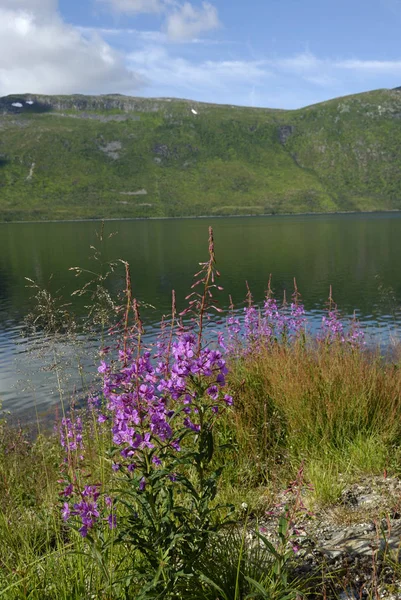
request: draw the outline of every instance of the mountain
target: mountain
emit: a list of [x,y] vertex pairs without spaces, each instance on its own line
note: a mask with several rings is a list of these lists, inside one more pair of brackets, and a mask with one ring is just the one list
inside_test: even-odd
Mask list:
[[8,220],[215,215],[385,210],[401,209],[401,89],[375,91],[340,98],[293,111],[227,106],[166,98],[155,99],[135,98],[118,95],[94,96],[45,96],[30,94],[0,97],[0,220]]

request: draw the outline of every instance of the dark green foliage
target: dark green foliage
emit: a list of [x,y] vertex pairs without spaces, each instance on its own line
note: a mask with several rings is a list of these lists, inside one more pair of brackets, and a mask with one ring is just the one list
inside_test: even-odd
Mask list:
[[[177,100],[155,100],[120,97],[29,97],[35,101],[33,105],[25,104],[26,96],[0,98],[0,220],[27,220],[85,218],[119,218],[254,214],[293,212],[319,212],[400,209],[401,92],[391,90],[380,90],[338,99],[296,111],[285,111],[213,105]],[[23,104],[23,108],[13,107],[18,102]]]

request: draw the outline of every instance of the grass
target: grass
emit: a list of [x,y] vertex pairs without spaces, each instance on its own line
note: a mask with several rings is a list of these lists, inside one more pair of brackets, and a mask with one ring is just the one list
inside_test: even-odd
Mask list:
[[[222,442],[232,441],[235,451],[228,460],[217,500],[234,502],[238,516],[245,501],[251,513],[262,515],[271,505],[276,494],[286,486],[304,460],[305,483],[313,486],[308,497],[308,504],[315,507],[335,503],[346,485],[364,475],[400,472],[401,401],[400,397],[401,373],[396,362],[387,362],[378,354],[362,348],[351,350],[341,345],[331,347],[311,342],[288,347],[278,344],[270,348],[262,348],[232,362],[229,386],[235,398],[233,413],[219,423],[219,437]],[[87,554],[79,535],[64,526],[60,518],[59,483],[62,456],[57,438],[51,433],[34,437],[21,429],[13,429],[2,423],[0,448],[0,535],[3,542],[0,547],[0,598],[11,600],[18,598],[108,598],[100,566]],[[228,552],[229,542],[219,550],[217,541],[212,554],[204,556],[207,573],[211,571],[210,561],[215,561],[216,551],[221,554],[216,582],[226,590],[226,597],[231,600],[234,577],[228,582],[221,579],[223,571],[229,579],[230,568],[234,572],[240,546],[237,538],[236,550]],[[104,440],[101,435],[93,435],[93,422],[86,421],[87,452],[92,480],[104,477],[105,469],[100,458],[103,454],[100,447]],[[107,565],[118,571],[119,560],[125,559],[116,552]],[[212,598],[206,587],[199,598]],[[241,569],[241,578],[249,571]]]
[[[2,220],[24,220],[155,217],[387,210],[400,209],[400,166],[398,150],[401,141],[398,120],[401,109],[400,91],[378,90],[334,100],[295,111],[286,111],[223,106],[174,100],[168,102],[146,99],[96,97],[37,97],[46,109],[36,112],[27,104],[22,111],[9,110],[16,96],[0,99],[4,114],[0,116],[0,211]],[[147,195],[126,195],[144,189]],[[114,115],[121,117],[121,121],[106,120]],[[193,105],[197,106],[198,116],[190,112]],[[112,144],[119,146],[113,155]]]
[[398,470],[399,453],[398,449],[401,437],[401,376],[396,357],[391,363],[372,350],[345,350],[342,344],[327,347],[323,344],[302,344],[289,347],[279,345],[253,353],[234,364],[231,383],[236,397],[235,428],[233,432],[239,444],[241,458],[238,473],[243,471],[245,482],[249,480],[262,485],[277,478],[283,482],[304,459],[307,479],[313,485],[316,501],[335,500],[341,491],[338,475],[343,474],[344,482],[363,473],[383,473],[385,469]]

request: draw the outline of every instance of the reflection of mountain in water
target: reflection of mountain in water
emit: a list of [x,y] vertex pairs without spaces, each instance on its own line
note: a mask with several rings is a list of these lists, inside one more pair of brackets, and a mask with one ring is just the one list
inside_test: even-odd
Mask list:
[[[0,264],[0,303],[6,299],[9,295],[9,290],[8,277],[6,272],[4,268],[3,269]],[[1,312],[0,310],[0,314],[1,316]]]

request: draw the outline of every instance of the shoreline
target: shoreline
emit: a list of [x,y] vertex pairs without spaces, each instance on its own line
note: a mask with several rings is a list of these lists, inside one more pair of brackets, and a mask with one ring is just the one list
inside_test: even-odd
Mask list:
[[128,221],[157,221],[180,220],[215,219],[250,218],[270,217],[277,218],[275,217],[324,216],[353,215],[385,215],[397,213],[401,214],[401,209],[390,209],[388,210],[346,211],[320,212],[305,212],[283,213],[244,214],[238,215],[227,215],[169,216],[147,217],[121,217],[95,218],[55,219],[33,220],[22,220],[0,221],[0,225],[17,224],[33,224],[56,223],[104,222]]

